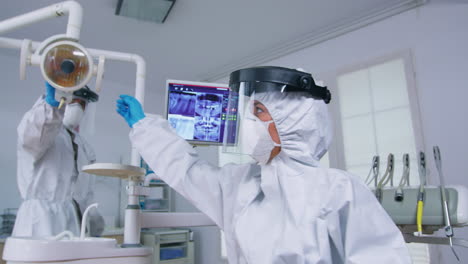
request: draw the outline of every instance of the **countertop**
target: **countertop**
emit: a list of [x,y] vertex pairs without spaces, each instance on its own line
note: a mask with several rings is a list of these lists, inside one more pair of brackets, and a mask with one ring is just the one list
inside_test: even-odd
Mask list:
[[111,228],[105,228],[101,236],[108,236],[123,235],[124,233],[124,228],[122,227],[115,227]]

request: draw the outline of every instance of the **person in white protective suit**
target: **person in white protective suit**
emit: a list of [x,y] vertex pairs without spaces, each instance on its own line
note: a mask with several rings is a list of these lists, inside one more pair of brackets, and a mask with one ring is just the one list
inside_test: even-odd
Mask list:
[[[117,102],[117,112],[124,117],[131,127],[130,138],[133,145],[158,176],[212,219],[225,233],[229,263],[289,263],[392,263],[412,263],[402,235],[367,186],[357,177],[341,170],[320,167],[319,160],[327,152],[332,136],[326,103],[332,98],[326,87],[317,86],[310,74],[300,71],[278,67],[255,67],[232,72],[230,78],[231,96],[229,108],[240,119],[239,123],[226,124],[224,138],[227,150],[235,145],[230,140],[230,133],[239,133],[239,145],[257,161],[253,163],[239,165],[233,164],[217,167],[199,158],[192,146],[176,135],[166,120],[160,117],[146,117],[139,103],[135,98],[125,95]],[[236,124],[240,126],[239,131],[230,128]]]
[[[17,214],[12,236],[35,237],[47,237],[56,235],[65,230],[69,230],[78,236],[80,229],[81,213],[93,202],[94,188],[94,176],[81,172],[82,166],[95,162],[95,155],[92,148],[78,133],[78,128],[88,102],[95,102],[99,99],[97,95],[86,86],[74,92],[72,101],[64,107],[58,108],[59,103],[55,99],[55,89],[46,82],[46,95],[39,98],[31,109],[24,115],[17,129],[18,135],[17,150],[18,164],[17,178],[19,190],[23,200]],[[90,214],[90,235],[100,235],[104,227],[103,217],[91,209]]]

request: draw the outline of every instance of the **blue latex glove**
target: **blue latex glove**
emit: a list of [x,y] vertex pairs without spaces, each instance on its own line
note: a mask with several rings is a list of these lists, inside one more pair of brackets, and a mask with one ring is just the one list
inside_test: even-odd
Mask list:
[[127,95],[120,95],[120,99],[117,100],[117,107],[116,111],[124,118],[130,127],[131,127],[140,120],[144,118],[145,116],[143,109],[139,101],[135,98],[131,96]]
[[45,82],[46,86],[46,90],[45,101],[50,105],[54,107],[58,107],[59,106],[59,102],[55,100],[55,92],[56,92],[55,88],[51,86],[48,82]]

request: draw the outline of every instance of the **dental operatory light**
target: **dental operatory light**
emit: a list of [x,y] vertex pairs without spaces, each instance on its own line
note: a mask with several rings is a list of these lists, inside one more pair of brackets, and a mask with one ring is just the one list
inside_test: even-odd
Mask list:
[[99,55],[98,65],[94,64],[92,54],[74,39],[63,35],[55,35],[43,41],[34,49],[31,41],[26,39],[22,41],[20,60],[20,79],[25,80],[26,65],[39,65],[44,79],[52,86],[57,89],[56,100],[61,102],[62,106],[66,102],[70,102],[72,98],[72,93],[88,84],[93,76],[96,75],[96,92],[100,92],[104,70],[105,56]]
[[46,81],[56,88],[63,91],[68,92],[74,91],[81,88],[89,82],[93,74],[93,63],[92,58],[85,48],[73,41],[59,41],[49,45],[44,51],[41,57],[40,65],[42,74]]
[[91,54],[80,44],[76,40],[65,35],[54,35],[40,43],[37,48],[33,51],[31,40],[24,40],[21,46],[20,67],[20,79],[25,80],[26,65],[39,65],[44,79],[52,86],[57,89],[56,100],[60,102],[60,106],[71,101],[73,92],[85,86],[91,79],[96,74],[96,91],[99,92],[104,70],[104,58],[99,57],[99,64],[95,66]]

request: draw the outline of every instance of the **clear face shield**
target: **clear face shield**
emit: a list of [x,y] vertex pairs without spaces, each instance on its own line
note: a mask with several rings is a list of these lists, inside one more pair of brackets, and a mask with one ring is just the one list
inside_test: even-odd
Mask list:
[[87,137],[94,136],[95,132],[95,122],[96,108],[97,104],[94,102],[88,102],[85,109],[84,114],[80,123],[79,127],[79,131],[82,136],[86,138]]
[[255,67],[232,72],[230,78],[230,92],[223,141],[223,152],[235,154],[240,154],[249,155],[262,164],[268,163],[272,150],[276,147],[281,147],[279,134],[274,123],[274,118],[271,114],[268,108],[268,103],[266,99],[270,93],[308,92],[312,97],[323,99],[327,104],[332,97],[326,87],[317,86],[309,73],[286,68],[276,67]]
[[[240,83],[230,87],[230,95],[228,105],[227,117],[224,134],[223,147],[224,152],[242,154],[250,154],[246,151],[248,143],[248,135],[255,131],[248,131],[248,122],[252,121],[254,122],[261,121],[255,114],[255,108],[260,102],[254,98],[256,98],[256,91],[248,92],[248,88],[246,83]],[[246,125],[245,120],[249,120]]]

